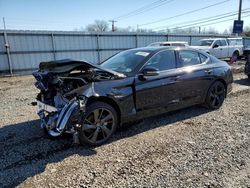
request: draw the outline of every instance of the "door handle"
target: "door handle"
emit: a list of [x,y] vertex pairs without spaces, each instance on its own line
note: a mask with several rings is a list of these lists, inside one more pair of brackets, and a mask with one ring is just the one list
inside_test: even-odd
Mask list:
[[179,75],[175,76],[172,76],[170,79],[175,81],[179,79],[181,76]]
[[212,74],[213,70],[211,69],[203,71],[208,74]]

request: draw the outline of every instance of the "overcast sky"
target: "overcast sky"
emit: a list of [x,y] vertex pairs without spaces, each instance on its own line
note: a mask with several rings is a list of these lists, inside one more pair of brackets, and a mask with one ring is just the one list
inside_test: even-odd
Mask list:
[[[138,24],[140,28],[154,29],[157,30],[167,28],[172,28],[181,23],[188,26],[194,20],[211,17],[224,14],[238,11],[239,0],[157,0],[75,0],[0,0],[0,18],[5,17],[7,29],[38,30],[71,30],[78,29],[92,23],[97,19],[107,21],[113,19],[117,19],[116,26],[121,27],[126,27],[130,26],[136,28]],[[237,15],[226,17],[222,19],[211,18],[212,22],[201,23],[202,27],[212,27],[221,32],[233,25],[233,20],[237,19]],[[250,12],[242,14],[242,20],[244,20],[244,26],[250,26]],[[243,0],[242,9],[250,9],[250,0]],[[205,25],[207,24],[221,21],[230,20],[212,25]],[[0,29],[3,29],[3,23],[0,19]],[[188,14],[184,14],[194,10],[198,11]],[[198,10],[207,6],[212,6],[202,10]],[[132,13],[131,12],[138,9],[142,10]],[[217,3],[219,5],[213,5]]]

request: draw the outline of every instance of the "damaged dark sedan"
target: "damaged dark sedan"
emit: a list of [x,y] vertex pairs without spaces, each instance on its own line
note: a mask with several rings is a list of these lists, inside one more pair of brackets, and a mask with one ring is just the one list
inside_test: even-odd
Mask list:
[[221,107],[226,96],[231,90],[233,78],[229,65],[222,61],[201,51],[183,47],[146,47],[127,50],[119,53],[113,56],[99,65],[89,63],[84,61],[68,60],[62,60],[47,62],[41,62],[39,66],[39,71],[32,73],[36,79],[35,85],[40,91],[37,97],[38,114],[41,120],[41,125],[49,136],[54,137],[58,137],[65,133],[69,133],[73,134],[74,141],[91,145],[100,145],[107,141],[118,127],[125,123],[132,122],[151,116],[183,108],[197,104],[204,104],[211,109],[217,109]]

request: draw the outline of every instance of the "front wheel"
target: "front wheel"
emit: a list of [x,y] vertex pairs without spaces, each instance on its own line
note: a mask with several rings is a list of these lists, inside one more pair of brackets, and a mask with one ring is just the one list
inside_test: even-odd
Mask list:
[[209,89],[206,97],[206,101],[205,101],[208,108],[213,110],[221,107],[224,101],[226,95],[226,91],[225,87],[223,83],[219,81],[217,81],[213,83]]
[[117,127],[118,121],[117,114],[114,108],[108,104],[101,102],[93,102],[88,108],[87,106],[87,111],[83,118],[82,123],[79,134],[80,137],[79,137],[81,144],[95,145],[94,146],[103,144],[104,143],[110,138],[115,131]]

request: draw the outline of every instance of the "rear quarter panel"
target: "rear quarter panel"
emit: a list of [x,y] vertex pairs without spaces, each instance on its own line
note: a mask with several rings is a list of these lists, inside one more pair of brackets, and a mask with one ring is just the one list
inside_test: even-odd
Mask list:
[[214,71],[213,74],[214,78],[214,82],[216,80],[223,80],[226,84],[226,86],[228,90],[227,92],[229,92],[231,90],[233,81],[233,75],[230,67],[226,62],[219,60],[215,58],[213,58],[213,62],[214,68],[213,67]]

